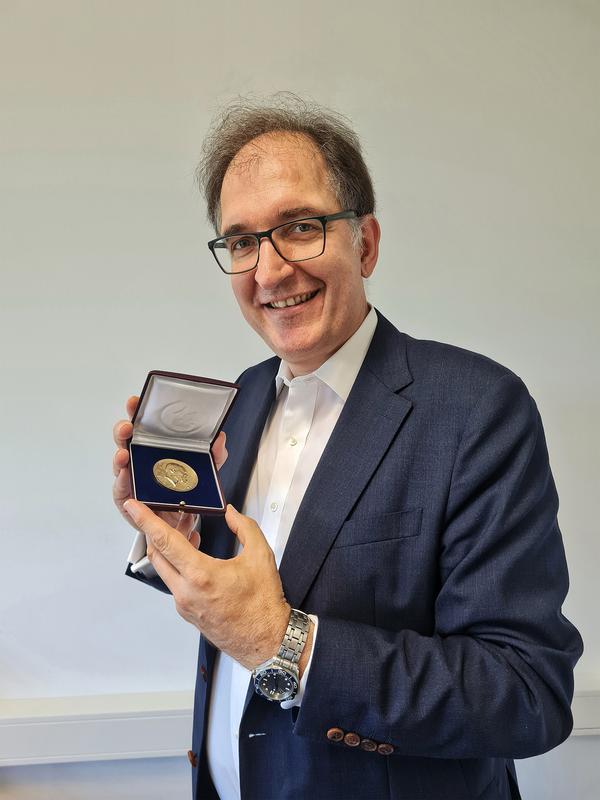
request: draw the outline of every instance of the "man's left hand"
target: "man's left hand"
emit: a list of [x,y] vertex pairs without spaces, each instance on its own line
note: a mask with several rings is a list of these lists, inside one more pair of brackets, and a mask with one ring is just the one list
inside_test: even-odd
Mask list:
[[128,500],[123,507],[139,530],[147,536],[147,554],[151,563],[173,595],[178,613],[189,622],[195,625],[209,641],[248,669],[253,669],[274,655],[278,651],[288,624],[290,607],[285,598],[274,555],[257,523],[228,504],[225,517],[228,527],[238,537],[243,549],[236,557],[227,560],[217,559],[197,550],[182,534],[138,501]]

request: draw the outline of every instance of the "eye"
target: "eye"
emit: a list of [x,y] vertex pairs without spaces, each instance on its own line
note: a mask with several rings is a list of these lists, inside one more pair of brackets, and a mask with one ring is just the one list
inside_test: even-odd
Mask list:
[[233,239],[227,241],[227,246],[230,252],[238,252],[243,251],[253,247],[255,244],[255,240],[251,237],[245,236],[247,237],[240,237]]
[[318,221],[308,220],[303,220],[305,221],[300,221],[294,224],[293,229],[295,232],[302,233],[312,233],[317,232],[321,230],[321,226]]
[[320,222],[317,220],[306,219],[308,220],[300,220],[292,222],[287,225],[280,228],[278,232],[278,236],[288,239],[308,239],[322,234],[322,228]]

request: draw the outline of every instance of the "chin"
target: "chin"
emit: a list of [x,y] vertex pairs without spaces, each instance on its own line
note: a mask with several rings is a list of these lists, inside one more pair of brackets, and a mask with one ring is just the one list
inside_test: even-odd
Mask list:
[[288,339],[277,342],[273,342],[271,346],[273,350],[282,359],[292,364],[296,364],[307,361],[319,363],[313,369],[320,367],[320,355],[324,350],[322,340],[310,338],[311,339],[298,340],[292,341]]

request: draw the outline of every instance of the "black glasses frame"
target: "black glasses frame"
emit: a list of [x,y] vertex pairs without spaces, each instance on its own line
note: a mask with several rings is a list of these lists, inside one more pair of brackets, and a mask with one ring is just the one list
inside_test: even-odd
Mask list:
[[[267,238],[279,256],[290,263],[308,260],[318,257],[325,251],[326,241],[326,223],[341,219],[358,218],[358,213],[353,210],[345,210],[334,214],[306,217],[280,224],[268,230],[257,232],[243,232],[215,238],[207,243],[209,248],[222,272],[229,275],[243,274],[252,271],[258,266],[260,254],[260,246],[262,238]],[[323,231],[323,246],[321,252],[308,258],[294,259],[286,259],[281,253],[272,237],[274,231],[298,222],[320,220]],[[226,249],[225,240],[241,236],[251,236],[257,240],[257,258],[254,267],[234,272],[226,270],[219,261],[214,249]]]

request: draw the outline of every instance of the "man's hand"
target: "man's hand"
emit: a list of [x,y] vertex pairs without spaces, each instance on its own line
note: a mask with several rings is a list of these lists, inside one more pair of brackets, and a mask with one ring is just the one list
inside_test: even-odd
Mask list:
[[[113,472],[115,479],[113,486],[113,499],[122,516],[131,524],[136,527],[130,516],[125,512],[123,507],[125,502],[132,497],[131,490],[131,479],[129,461],[129,453],[126,447],[127,440],[132,436],[133,428],[131,420],[139,402],[139,397],[132,396],[127,400],[126,409],[129,419],[117,422],[113,429],[113,436],[117,449],[113,459]],[[160,512],[159,517],[172,526],[182,535],[197,549],[200,543],[200,534],[194,530],[198,520],[198,515],[178,512]],[[227,460],[227,451],[225,446],[226,436],[223,430],[213,444],[212,453],[218,470]]]
[[121,506],[132,524],[146,535],[148,543],[148,558],[173,595],[177,610],[182,617],[196,626],[209,641],[248,669],[253,669],[277,653],[286,630],[291,608],[285,598],[274,555],[257,523],[228,505],[225,517],[227,524],[243,546],[243,550],[230,560],[215,559],[197,550],[180,535],[180,530],[175,529],[140,502],[130,499]]

